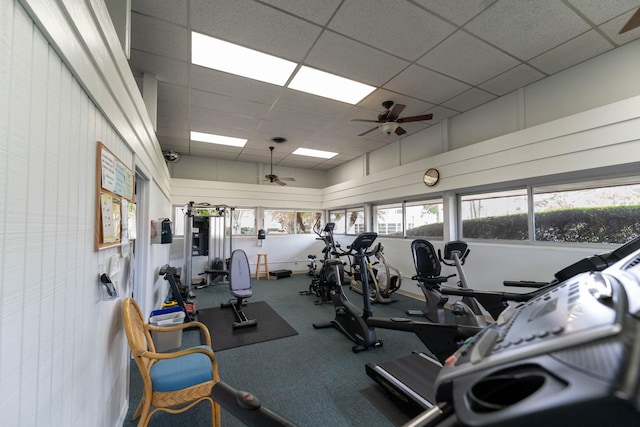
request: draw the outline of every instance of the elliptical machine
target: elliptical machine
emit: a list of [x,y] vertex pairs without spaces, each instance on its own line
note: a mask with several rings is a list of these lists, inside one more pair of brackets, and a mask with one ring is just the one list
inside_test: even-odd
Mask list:
[[310,262],[309,266],[309,273],[312,277],[308,290],[299,292],[300,295],[314,295],[320,298],[313,303],[317,305],[331,302],[331,291],[336,282],[334,268],[328,263],[335,255],[339,246],[335,241],[333,235],[333,231],[335,227],[335,223],[331,222],[327,223],[321,233],[319,232],[320,220],[319,218],[314,225],[314,231],[318,236],[315,240],[322,240],[326,246],[322,249],[323,259],[319,261],[323,264],[319,271],[316,266],[317,258],[315,255],[307,255]]
[[[367,262],[369,285],[369,296],[372,303],[381,303],[385,304],[397,301],[390,296],[399,289],[401,285],[401,275],[398,269],[390,265],[383,254],[384,248],[381,242],[378,243],[373,251],[375,260],[372,264],[367,256]],[[358,293],[362,294],[362,285],[359,264],[351,263],[349,271],[346,272],[350,279],[350,289]]]
[[348,248],[348,251],[337,253],[338,256],[352,256],[357,260],[360,267],[363,290],[363,310],[361,311],[349,301],[344,292],[342,285],[343,274],[342,268],[342,261],[338,259],[332,259],[325,261],[325,266],[329,266],[333,269],[337,282],[331,291],[331,298],[333,302],[335,311],[335,318],[329,322],[313,324],[316,329],[335,327],[356,344],[351,348],[354,353],[382,346],[383,342],[377,339],[375,329],[367,325],[366,320],[372,315],[371,302],[368,296],[369,292],[368,288],[367,259],[373,252],[365,252],[373,243],[377,237],[377,233],[371,232],[366,232],[359,235]]

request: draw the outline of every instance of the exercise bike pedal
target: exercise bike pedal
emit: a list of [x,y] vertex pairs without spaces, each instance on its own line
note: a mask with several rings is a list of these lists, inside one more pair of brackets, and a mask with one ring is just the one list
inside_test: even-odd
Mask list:
[[356,345],[352,346],[352,352],[354,353],[358,353],[363,351],[381,347],[383,346],[383,342],[382,340],[378,340],[370,346],[368,347],[361,345]]

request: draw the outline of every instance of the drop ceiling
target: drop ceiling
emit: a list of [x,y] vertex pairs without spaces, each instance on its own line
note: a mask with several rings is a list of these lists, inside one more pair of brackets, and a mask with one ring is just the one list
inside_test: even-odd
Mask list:
[[[385,100],[406,105],[401,117],[433,113],[432,121],[404,123],[405,137],[527,85],[639,38],[640,27],[619,36],[618,32],[640,6],[640,1],[606,0],[305,0],[132,0],[130,66],[141,88],[144,74],[153,76],[158,80],[157,137],[163,150],[174,150],[183,155],[268,164],[273,137],[284,137],[288,141],[275,147],[274,164],[286,167],[327,170],[402,138],[394,134],[387,135],[377,130],[358,137],[376,123],[355,122],[351,119],[377,119]],[[190,64],[190,33],[194,31],[377,87],[375,91],[355,106]],[[244,148],[220,146],[188,140],[190,130],[248,139]],[[291,154],[298,147],[339,152],[333,159],[319,159]]]

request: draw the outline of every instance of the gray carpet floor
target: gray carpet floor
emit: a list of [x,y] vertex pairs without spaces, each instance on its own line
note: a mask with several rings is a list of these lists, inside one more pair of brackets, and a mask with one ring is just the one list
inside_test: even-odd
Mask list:
[[[314,329],[312,324],[333,319],[333,308],[332,304],[314,305],[316,297],[299,295],[299,291],[307,290],[310,282],[310,276],[301,274],[277,280],[252,280],[253,296],[250,301],[265,301],[297,331],[298,335],[216,352],[221,380],[236,388],[249,391],[258,397],[263,405],[301,426],[352,426],[385,427],[397,425],[410,418],[389,401],[378,386],[365,374],[365,363],[370,362],[380,363],[410,354],[414,350],[427,351],[415,334],[399,331],[376,329],[377,337],[385,343],[382,347],[355,354],[351,349],[353,343],[336,329]],[[180,415],[156,414],[151,421],[151,427],[178,426],[210,426],[210,410],[205,402]],[[373,304],[373,316],[390,317],[403,317],[406,309],[421,309],[425,303],[397,294],[397,302],[390,304]],[[197,309],[216,307],[230,298],[229,289],[225,284],[195,290]],[[129,411],[124,427],[134,426],[138,423],[130,420],[141,394],[141,379],[136,367],[132,362]],[[199,345],[199,334],[195,331],[186,331],[183,336],[183,346]],[[221,423],[225,426],[242,426],[241,422],[223,410]],[[347,289],[345,294],[357,307],[362,307],[362,296]],[[372,402],[371,393],[377,394],[381,405]],[[387,416],[377,408],[389,407]]]

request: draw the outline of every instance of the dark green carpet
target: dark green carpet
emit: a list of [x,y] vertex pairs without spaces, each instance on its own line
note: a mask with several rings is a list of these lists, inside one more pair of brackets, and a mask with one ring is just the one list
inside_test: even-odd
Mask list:
[[293,328],[264,301],[249,302],[241,308],[247,319],[257,319],[257,325],[235,329],[231,326],[236,320],[234,311],[232,307],[221,308],[219,307],[199,310],[197,320],[206,325],[211,335],[213,351],[218,351],[241,346],[297,335],[297,331]]
[[[263,405],[301,426],[335,427],[344,426],[389,427],[400,424],[397,416],[403,417],[401,412],[388,417],[382,413],[386,402],[379,399],[374,404],[365,394],[365,390],[378,385],[365,374],[365,363],[370,362],[380,363],[408,355],[414,350],[424,351],[425,347],[414,333],[377,329],[377,335],[384,343],[383,347],[355,354],[351,350],[353,343],[333,328],[317,330],[313,328],[312,323],[327,321],[333,318],[332,304],[314,305],[315,296],[300,296],[299,291],[308,290],[310,278],[303,274],[277,280],[252,280],[252,300],[267,302],[299,335],[228,349],[216,353],[221,379],[236,388],[252,392],[259,398]],[[150,427],[187,426],[193,427],[210,425],[209,407],[203,403],[181,415],[156,414],[151,420]],[[219,306],[230,299],[228,286],[217,285],[195,291],[198,311]],[[398,302],[385,305],[375,304],[373,308],[374,316],[391,317],[403,317],[406,309],[421,309],[424,303],[398,294]],[[132,363],[129,412],[124,427],[132,427],[136,425],[130,418],[141,396],[141,381],[136,366]],[[200,344],[199,334],[196,330],[184,332],[183,346]],[[221,423],[226,427],[242,426],[242,423],[223,410]],[[347,297],[358,307],[362,307],[362,296],[346,289]],[[405,285],[412,287],[411,291],[419,291],[415,285]]]

